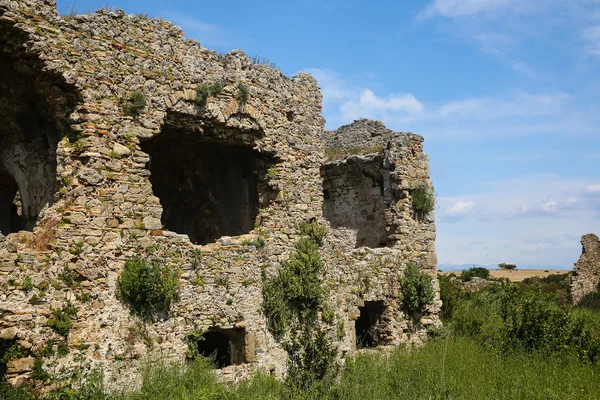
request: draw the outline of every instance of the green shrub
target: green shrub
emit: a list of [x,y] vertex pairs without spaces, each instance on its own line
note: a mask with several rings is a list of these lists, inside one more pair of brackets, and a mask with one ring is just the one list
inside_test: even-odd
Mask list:
[[423,312],[426,306],[432,303],[434,296],[434,290],[431,278],[428,274],[422,272],[416,264],[409,263],[404,272],[404,276],[400,280],[400,285],[402,296],[401,303],[405,310],[413,314]]
[[123,269],[117,281],[117,297],[123,302],[129,305],[133,313],[147,320],[153,320],[166,317],[171,307],[171,303],[179,299],[179,279],[176,271],[172,271],[168,266],[162,265],[156,261],[150,263],[141,257],[137,256],[127,260]]
[[264,283],[263,288],[263,309],[268,320],[269,327],[274,334],[281,335],[288,329],[292,318],[297,317],[302,325],[309,321],[316,321],[317,312],[322,309],[324,302],[324,290],[321,280],[324,270],[324,265],[321,259],[318,246],[311,237],[303,237],[295,244],[295,251],[288,260],[284,262],[277,277]]
[[125,102],[123,106],[123,111],[126,116],[138,117],[142,112],[146,106],[147,102],[146,101],[146,97],[144,93],[140,91],[133,91],[130,96]]
[[442,305],[440,313],[440,317],[445,320],[451,319],[457,306],[464,296],[464,291],[458,281],[451,276],[438,274],[438,278],[440,289],[440,298],[442,302]]
[[241,83],[238,83],[237,89],[236,98],[240,104],[244,104],[248,101],[250,93],[249,89],[247,86],[240,82]]
[[577,305],[578,308],[594,310],[600,310],[600,291],[596,291],[589,293],[583,297]]
[[56,332],[62,336],[67,337],[71,328],[72,323],[71,318],[76,315],[77,309],[73,306],[69,300],[67,300],[65,305],[60,309],[52,309],[52,316],[48,320],[48,326]]
[[429,188],[424,186],[413,188],[412,193],[412,206],[415,213],[419,218],[422,218],[434,210],[435,206],[435,196]]
[[291,393],[300,391],[307,392],[320,392],[320,388],[326,388],[325,378],[333,375],[337,365],[336,359],[337,351],[332,345],[325,331],[319,327],[318,312],[323,311],[322,317],[333,320],[331,313],[325,306],[326,293],[322,281],[325,271],[325,266],[320,255],[320,250],[317,240],[322,240],[326,232],[315,221],[302,224],[303,237],[295,244],[295,252],[282,265],[277,276],[271,279],[264,278],[263,287],[263,311],[266,316],[269,330],[277,337],[289,335],[283,345],[288,355],[288,367],[287,386]]
[[490,275],[489,270],[483,267],[473,267],[466,270],[463,270],[460,276],[460,279],[464,282],[470,281],[473,277],[478,277],[484,279],[489,279]]
[[302,222],[301,227],[301,235],[310,237],[312,239],[320,246],[323,244],[323,240],[327,234],[327,226],[318,222],[316,219],[310,219],[312,220]]
[[576,316],[567,308],[558,306],[550,295],[537,291],[519,291],[516,285],[511,285],[501,294],[500,313],[504,326],[501,335],[501,343],[505,351],[519,348],[529,352],[535,351],[547,354],[576,354],[584,361],[596,362],[599,350],[597,341],[593,339],[585,327],[582,319]]
[[221,93],[223,89],[223,85],[221,81],[215,81],[209,85],[205,84],[200,85],[196,90],[196,96],[195,101],[197,105],[203,106],[209,98],[217,95]]
[[32,400],[35,398],[32,394],[28,393],[24,387],[14,387],[7,382],[1,381],[0,384],[0,399],[7,400]]
[[31,291],[34,287],[31,277],[29,275],[24,278],[24,279],[21,286],[23,291],[27,292]]

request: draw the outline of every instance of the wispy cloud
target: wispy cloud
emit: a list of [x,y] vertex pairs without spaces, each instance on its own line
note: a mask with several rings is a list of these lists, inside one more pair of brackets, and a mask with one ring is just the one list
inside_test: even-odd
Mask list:
[[232,34],[228,31],[222,28],[217,25],[211,24],[184,14],[180,12],[169,11],[164,13],[164,17],[172,21],[183,29],[186,36],[198,40],[204,47],[221,47],[231,45],[232,41]]
[[585,48],[585,53],[589,56],[600,57],[600,25],[589,27],[583,32],[583,38],[589,43]]
[[473,211],[475,207],[475,202],[466,200],[468,201],[458,201],[449,208],[445,209],[444,215],[451,218],[463,217],[469,214]]
[[450,18],[454,18],[505,11],[518,3],[516,0],[434,0],[432,4],[430,4],[422,14],[422,17],[426,18],[436,16],[440,16]]

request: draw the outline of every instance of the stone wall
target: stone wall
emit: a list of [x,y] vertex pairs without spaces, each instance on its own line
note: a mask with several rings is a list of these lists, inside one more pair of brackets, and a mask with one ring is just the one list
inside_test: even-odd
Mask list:
[[582,255],[575,265],[571,285],[571,292],[574,303],[578,303],[587,294],[597,291],[600,283],[600,239],[594,234],[588,234],[583,236],[581,240],[582,248]]
[[[328,269],[325,281],[331,293],[328,303],[335,312],[335,321],[328,327],[343,355],[356,351],[356,325],[366,301],[384,305],[380,315],[375,316],[376,344],[422,343],[430,327],[438,326],[439,297],[419,319],[408,318],[398,306],[398,280],[409,261],[417,264],[436,278],[435,233],[433,214],[419,220],[411,208],[410,191],[418,185],[430,185],[427,157],[422,150],[422,137],[410,134],[372,135],[386,139],[378,152],[326,162],[324,141],[344,139],[345,133],[324,135],[320,92],[315,80],[305,73],[289,78],[266,65],[254,65],[240,50],[222,56],[184,38],[181,29],[169,22],[105,10],[64,20],[58,16],[52,0],[0,0],[0,271],[0,345],[18,344],[29,356],[9,362],[7,379],[18,384],[29,376],[34,358],[51,340],[68,345],[70,353],[44,357],[44,369],[80,368],[79,358],[104,369],[107,382],[112,388],[138,384],[138,366],[150,359],[184,360],[187,348],[186,335],[194,329],[211,329],[216,343],[230,338],[233,365],[220,369],[223,379],[236,379],[259,368],[279,376],[285,374],[286,352],[269,332],[261,310],[262,274],[273,275],[293,250],[302,222],[313,217],[331,226],[321,253]],[[126,260],[136,254],[163,262],[179,272],[182,295],[166,320],[144,325],[115,297],[116,280]],[[53,311],[69,303],[77,309],[69,335],[64,339],[47,325]],[[134,92],[142,92],[147,102],[137,117],[125,111]],[[223,89],[203,102],[195,101],[198,87],[219,82]],[[333,207],[327,205],[334,191],[342,200]],[[249,99],[240,101],[240,86],[249,89]],[[14,212],[13,198],[21,199],[22,213]],[[374,209],[364,208],[370,196],[376,201]],[[379,122],[360,122],[386,130]],[[360,219],[352,220],[353,212],[362,212]],[[371,223],[371,231],[361,229]]]

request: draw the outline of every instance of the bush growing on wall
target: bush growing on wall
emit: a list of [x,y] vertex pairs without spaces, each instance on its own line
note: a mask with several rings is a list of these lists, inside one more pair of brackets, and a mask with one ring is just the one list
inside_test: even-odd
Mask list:
[[177,301],[179,297],[179,279],[176,271],[171,270],[168,266],[162,265],[155,261],[150,262],[138,256],[127,260],[117,282],[117,296],[123,302],[129,305],[133,313],[147,320],[154,320],[167,315],[173,301]]
[[301,224],[302,238],[295,244],[295,252],[282,265],[277,276],[270,279],[264,277],[263,292],[263,310],[267,319],[269,330],[276,336],[286,341],[282,344],[288,355],[288,375],[287,382],[289,386],[301,390],[313,389],[322,384],[323,379],[333,373],[335,368],[337,351],[331,344],[326,333],[318,324],[318,312],[324,309],[326,297],[325,289],[322,280],[325,270],[325,266],[321,258],[319,245],[326,234],[326,228],[313,220]]
[[419,266],[410,262],[404,272],[404,276],[400,280],[402,298],[401,302],[403,307],[410,313],[420,313],[424,311],[425,307],[433,301],[434,295],[434,290],[430,276],[424,272],[420,271]]
[[433,211],[435,207],[435,196],[430,189],[424,186],[420,186],[412,189],[412,206],[415,213],[419,218],[423,218],[426,215]]

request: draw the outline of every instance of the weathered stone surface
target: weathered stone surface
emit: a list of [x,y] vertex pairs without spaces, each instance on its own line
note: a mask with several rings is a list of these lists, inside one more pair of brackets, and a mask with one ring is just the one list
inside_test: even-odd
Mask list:
[[594,234],[588,234],[583,236],[581,240],[582,248],[582,255],[575,265],[571,285],[571,293],[574,303],[578,303],[587,294],[598,290],[600,282],[600,239]]
[[15,339],[18,332],[18,330],[14,327],[11,327],[0,330],[0,339],[5,340],[11,340]]
[[10,361],[7,365],[7,372],[10,374],[21,373],[31,371],[33,367],[35,359],[32,357],[25,357],[27,358],[22,358]]
[[[343,356],[357,351],[356,321],[370,305],[378,311],[373,344],[384,346],[424,342],[429,326],[439,326],[439,295],[417,323],[398,307],[399,279],[410,262],[430,273],[437,289],[434,214],[418,219],[411,207],[411,192],[417,185],[431,187],[428,162],[419,135],[390,131],[379,121],[360,120],[335,132],[323,133],[322,97],[314,79],[305,73],[289,78],[269,66],[255,64],[239,50],[221,56],[184,37],[180,28],[166,21],[104,10],[63,20],[51,0],[0,1],[0,236],[0,322],[0,332],[15,328],[20,342],[33,343],[32,350],[60,336],[47,327],[48,318],[69,299],[77,309],[67,341],[69,346],[88,345],[88,360],[105,371],[106,383],[117,388],[139,381],[139,367],[148,356],[183,361],[187,349],[186,334],[197,329],[226,331],[233,338],[241,361],[222,370],[224,379],[236,380],[261,368],[281,377],[285,373],[287,353],[269,331],[261,309],[262,274],[273,276],[293,250],[303,221],[314,218],[329,227],[321,252],[327,270],[328,306],[334,310],[335,320],[327,329]],[[138,253],[179,271],[181,289],[180,300],[174,304],[168,319],[143,325],[115,295],[117,279],[126,260]],[[58,371],[76,369],[78,350],[46,361]],[[222,92],[196,102],[197,88],[221,82]],[[134,113],[130,107],[133,92],[142,93],[146,104]],[[16,285],[30,277],[36,286],[27,294]],[[28,370],[30,359],[12,367],[16,375]],[[250,97],[241,104],[238,94],[240,85],[247,87]],[[344,331],[343,337],[335,335],[336,327]],[[24,193],[14,202],[21,186]]]

